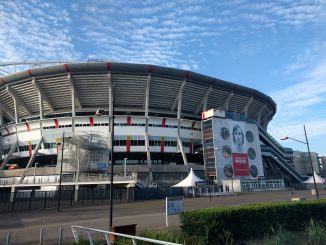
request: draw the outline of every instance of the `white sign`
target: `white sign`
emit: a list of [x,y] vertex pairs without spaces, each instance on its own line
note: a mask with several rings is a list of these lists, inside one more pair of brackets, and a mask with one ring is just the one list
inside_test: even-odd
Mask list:
[[205,112],[202,112],[202,118],[203,120],[214,116],[215,117],[220,117],[225,118],[225,111],[221,110],[213,109],[211,109]]
[[168,215],[175,215],[180,213],[184,211],[184,202],[183,197],[166,197],[166,227],[168,227]]

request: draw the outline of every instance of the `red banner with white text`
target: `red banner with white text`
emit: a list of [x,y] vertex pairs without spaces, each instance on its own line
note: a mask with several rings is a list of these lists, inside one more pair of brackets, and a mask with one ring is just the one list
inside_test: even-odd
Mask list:
[[234,176],[249,176],[249,163],[247,154],[243,153],[233,153],[232,155],[234,172]]

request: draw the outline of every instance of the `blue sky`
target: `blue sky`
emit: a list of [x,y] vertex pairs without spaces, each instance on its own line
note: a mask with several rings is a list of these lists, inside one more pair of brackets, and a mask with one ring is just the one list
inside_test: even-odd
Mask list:
[[[208,75],[256,89],[271,96],[278,105],[277,113],[267,129],[277,140],[287,135],[304,141],[303,123],[306,125],[311,150],[326,156],[326,27],[326,1],[287,0],[279,1],[215,1],[190,0],[170,1],[111,1],[107,0],[87,1],[43,1],[38,0],[12,1],[0,0],[0,62],[5,63],[24,60],[53,61],[83,61],[94,59],[152,64],[180,68]],[[297,142],[281,141],[282,145],[304,151],[306,146]]]

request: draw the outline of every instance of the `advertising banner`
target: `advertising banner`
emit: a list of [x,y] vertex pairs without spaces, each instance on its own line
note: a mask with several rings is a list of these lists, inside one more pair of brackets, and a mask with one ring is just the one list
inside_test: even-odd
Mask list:
[[233,153],[232,156],[233,160],[234,176],[249,176],[249,163],[247,154],[241,153]]
[[[209,124],[208,120],[203,122],[203,129],[210,137],[204,138],[204,142],[206,174],[211,179],[213,179],[214,170],[212,166],[214,164],[216,171],[216,180],[220,181],[232,179],[256,179],[260,176],[264,176],[264,171],[262,161],[258,128],[256,124],[243,121],[238,121],[227,118],[227,119],[217,117],[213,117],[211,123]],[[213,146],[208,147],[207,147],[208,143],[214,143]],[[211,150],[214,150],[212,155],[211,157]],[[212,141],[211,134],[213,137],[213,142]]]

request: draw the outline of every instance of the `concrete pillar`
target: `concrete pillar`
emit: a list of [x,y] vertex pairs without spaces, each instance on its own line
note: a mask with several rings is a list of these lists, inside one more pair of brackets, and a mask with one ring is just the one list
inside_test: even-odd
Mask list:
[[74,192],[74,201],[77,202],[78,202],[79,197],[78,193],[79,195],[79,185],[75,185]]
[[11,189],[10,199],[10,203],[12,203],[14,201],[15,191],[15,186],[12,186]]

